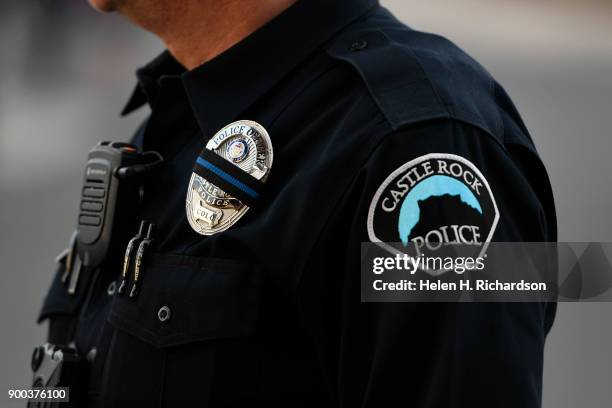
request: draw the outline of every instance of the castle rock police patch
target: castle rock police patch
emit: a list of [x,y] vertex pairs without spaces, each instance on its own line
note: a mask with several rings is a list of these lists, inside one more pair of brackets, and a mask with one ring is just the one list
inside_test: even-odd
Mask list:
[[419,253],[435,251],[445,244],[467,244],[474,247],[477,256],[482,256],[495,231],[499,216],[498,208],[488,182],[475,165],[463,157],[453,154],[431,153],[417,158],[403,165],[389,175],[376,192],[369,208],[367,224],[369,239],[392,252],[397,253],[397,248],[410,246]]

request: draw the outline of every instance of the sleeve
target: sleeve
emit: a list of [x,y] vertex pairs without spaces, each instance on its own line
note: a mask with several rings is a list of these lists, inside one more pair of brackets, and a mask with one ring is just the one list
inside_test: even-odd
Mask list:
[[48,326],[47,341],[53,344],[69,344],[72,338],[78,317],[78,310],[80,305],[83,301],[85,291],[80,291],[79,296],[72,296],[68,294],[66,286],[62,281],[62,276],[66,270],[64,257],[58,263],[49,289],[45,297],[37,319],[39,324],[48,319]]
[[532,303],[363,303],[360,299],[360,243],[376,240],[386,242],[461,241],[547,241],[551,215],[545,213],[541,201],[516,158],[491,136],[470,125],[449,120],[426,123],[387,136],[370,156],[336,210],[339,219],[345,214],[353,214],[348,234],[347,252],[341,283],[338,355],[336,373],[338,397],[346,407],[510,407],[535,408],[541,405],[543,350],[545,339],[554,315],[554,304]]

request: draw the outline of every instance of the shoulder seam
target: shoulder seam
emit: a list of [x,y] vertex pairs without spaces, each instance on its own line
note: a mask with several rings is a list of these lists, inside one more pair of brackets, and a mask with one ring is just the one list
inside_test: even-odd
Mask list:
[[[494,112],[489,111],[489,123],[478,119],[479,111],[462,110],[460,106],[456,106],[445,102],[436,83],[431,77],[431,73],[426,70],[421,58],[411,45],[394,41],[381,27],[354,31],[345,33],[335,40],[326,50],[330,57],[346,63],[356,71],[370,96],[394,132],[410,125],[438,119],[452,119],[470,124],[483,130],[503,146],[504,136],[504,128],[498,106]],[[494,80],[488,76],[482,80],[490,96],[494,90]],[[379,61],[384,61],[394,59],[382,69]]]

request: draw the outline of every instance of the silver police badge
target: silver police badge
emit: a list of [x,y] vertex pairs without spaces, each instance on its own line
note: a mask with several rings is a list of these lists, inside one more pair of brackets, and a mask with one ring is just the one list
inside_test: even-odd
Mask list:
[[240,120],[226,126],[214,135],[198,158],[190,180],[186,202],[186,214],[190,225],[199,234],[209,236],[226,230],[236,223],[250,208],[248,203],[254,202],[260,194],[252,185],[264,183],[271,170],[273,159],[273,151],[270,138],[264,127],[254,121]]

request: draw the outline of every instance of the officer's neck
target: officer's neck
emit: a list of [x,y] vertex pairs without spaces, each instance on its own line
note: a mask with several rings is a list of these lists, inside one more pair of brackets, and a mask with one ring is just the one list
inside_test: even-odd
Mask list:
[[190,70],[212,59],[242,40],[272,19],[298,0],[223,0],[189,1],[165,1],[165,6],[157,11],[145,10],[128,10],[126,6],[121,12],[135,23],[152,32],[162,40],[176,60]]

